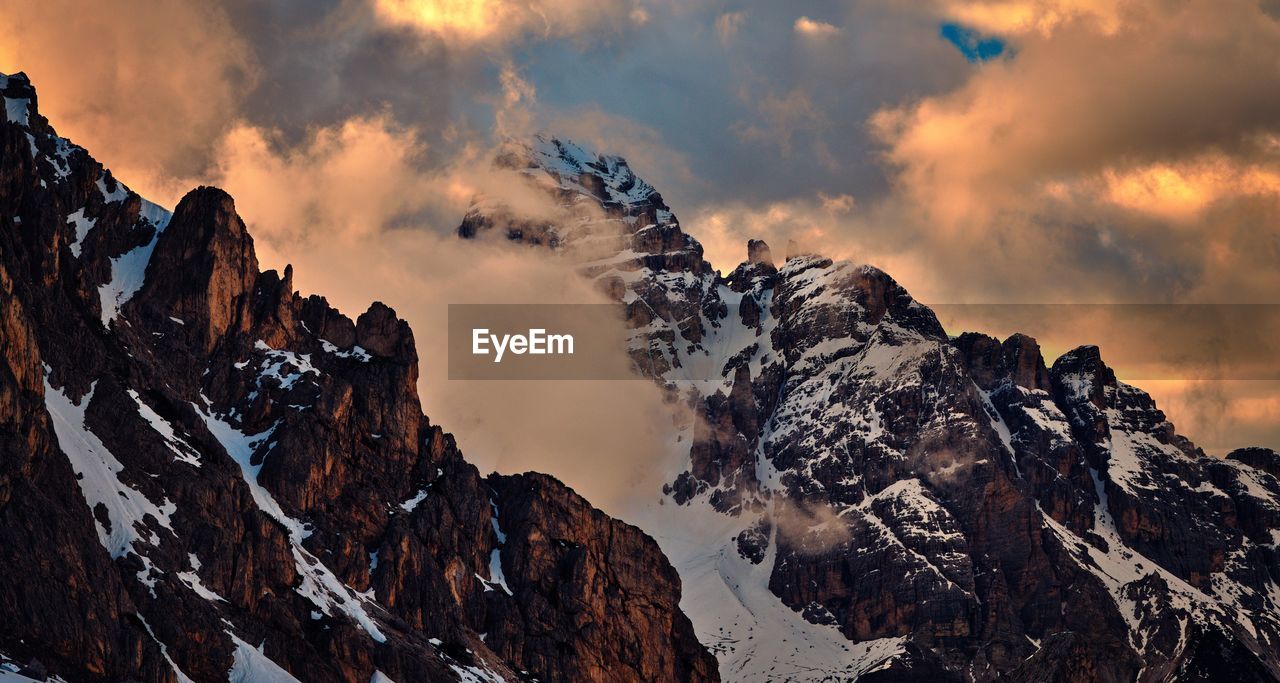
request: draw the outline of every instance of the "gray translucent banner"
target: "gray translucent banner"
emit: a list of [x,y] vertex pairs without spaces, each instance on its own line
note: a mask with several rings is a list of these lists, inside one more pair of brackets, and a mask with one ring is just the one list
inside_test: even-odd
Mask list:
[[1124,380],[1280,380],[1280,304],[940,304],[930,305],[950,335],[972,330],[1003,338],[1017,331],[1038,339],[1048,363],[1062,353],[1080,345],[1098,345],[1103,359]]
[[[1048,365],[1059,355],[1079,345],[1099,345],[1104,360],[1124,380],[1280,380],[1280,304],[939,304],[930,306],[951,336],[968,331],[985,333],[1002,339],[1018,331],[1038,339]],[[451,304],[448,308],[448,372],[450,380],[595,379],[637,379],[628,343],[629,332],[621,305],[571,304]],[[718,379],[715,363],[698,363],[684,371],[705,370],[709,376],[688,379]]]

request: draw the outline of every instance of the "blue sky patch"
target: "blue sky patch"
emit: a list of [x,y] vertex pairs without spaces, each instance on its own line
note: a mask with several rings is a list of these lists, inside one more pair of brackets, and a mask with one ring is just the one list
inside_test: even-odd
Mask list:
[[999,37],[984,35],[972,29],[956,23],[942,23],[939,32],[940,37],[953,45],[965,58],[969,63],[982,63],[1003,56],[1012,56],[1012,51],[1007,43]]

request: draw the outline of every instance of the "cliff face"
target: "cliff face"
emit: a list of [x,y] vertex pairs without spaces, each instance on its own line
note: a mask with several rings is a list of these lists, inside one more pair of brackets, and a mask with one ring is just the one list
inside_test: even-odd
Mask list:
[[[1002,341],[974,333],[949,338],[933,314],[887,274],[875,268],[792,251],[780,265],[760,240],[747,244],[747,260],[725,277],[714,271],[659,195],[619,158],[596,156],[571,143],[540,137],[503,155],[498,163],[548,191],[566,212],[564,222],[544,222],[532,241],[517,214],[485,200],[477,203],[458,232],[469,239],[491,232],[560,250],[566,261],[627,307],[635,365],[699,414],[680,436],[686,467],[670,474],[667,506],[643,526],[661,541],[685,579],[685,603],[700,635],[736,679],[849,677],[954,680],[1275,680],[1280,674],[1280,488],[1274,451],[1247,448],[1224,459],[1209,458],[1178,433],[1145,392],[1118,381],[1095,347],[1078,347],[1048,366],[1035,340],[1019,334]],[[583,254],[580,245],[598,243],[612,235],[616,250]]]
[[7,115],[0,127],[0,563],[0,667],[35,678],[118,681],[245,680],[717,680],[716,662],[698,643],[679,607],[681,581],[650,537],[594,509],[573,491],[544,475],[480,476],[447,433],[423,416],[417,394],[418,361],[411,329],[378,302],[353,322],[318,296],[303,297],[292,289],[292,272],[259,271],[250,236],[229,195],[213,187],[193,189],[171,213],[133,194],[82,149],[58,136],[36,109],[36,93],[23,75],[0,77]]

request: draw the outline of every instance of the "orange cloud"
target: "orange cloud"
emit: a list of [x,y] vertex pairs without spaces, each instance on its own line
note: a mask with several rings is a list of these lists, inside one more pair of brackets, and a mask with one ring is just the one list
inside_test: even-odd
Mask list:
[[6,19],[0,27],[0,72],[26,71],[38,88],[41,109],[61,134],[82,145],[140,193],[170,206],[186,188],[172,179],[194,176],[208,165],[210,141],[218,140],[236,119],[240,104],[259,76],[252,50],[236,33],[224,12],[215,5],[168,0],[149,3],[144,11],[129,3],[96,2],[84,3],[67,0],[16,0],[6,4]]
[[1160,407],[1181,432],[1189,436],[1208,453],[1220,457],[1237,448],[1249,445],[1262,445],[1274,448],[1280,440],[1280,382],[1253,380],[1230,381],[1222,380],[1148,380],[1139,385],[1154,397]]
[[737,33],[745,22],[746,18],[746,11],[736,11],[722,14],[716,18],[714,25],[715,32],[721,44],[727,44]]
[[801,35],[813,38],[823,38],[837,35],[843,31],[833,24],[811,19],[805,15],[797,19],[794,24],[794,28],[795,32]]
[[546,0],[373,0],[377,17],[388,25],[405,27],[444,38],[458,45],[470,45],[497,42],[531,34],[549,38],[572,36],[594,30],[616,30],[627,23],[642,24],[647,22],[648,16],[642,5],[624,0],[573,0],[569,2],[554,2]]
[[1177,221],[1197,216],[1212,203],[1227,197],[1280,194],[1280,167],[1238,161],[1222,154],[1208,154],[1184,163],[1156,163],[1129,170],[1105,170],[1102,174],[1106,199],[1122,207]]
[[1265,263],[1280,220],[1280,158],[1275,144],[1280,127],[1280,25],[1251,2],[1194,0],[1169,6],[1151,2],[1128,2],[1120,12],[1092,2],[945,3],[942,16],[957,18],[964,12],[999,12],[975,24],[1017,33],[1015,57],[974,67],[967,81],[953,90],[878,110],[867,124],[881,142],[895,191],[872,211],[913,231],[930,246],[932,282],[965,283],[953,291],[972,300],[1087,301],[1270,301],[1280,289],[1280,273]]
[[1122,4],[1109,0],[953,0],[948,0],[942,3],[942,13],[951,19],[990,33],[1005,35],[1034,32],[1046,36],[1064,24],[1072,22],[1088,22],[1105,34],[1111,35],[1119,31],[1122,20]]

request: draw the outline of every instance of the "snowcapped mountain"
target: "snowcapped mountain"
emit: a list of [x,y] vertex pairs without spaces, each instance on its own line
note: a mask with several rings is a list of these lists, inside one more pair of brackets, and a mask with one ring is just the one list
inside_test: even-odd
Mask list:
[[164,681],[718,680],[716,665],[679,609],[680,579],[652,539],[636,528],[608,517],[551,477],[534,473],[483,477],[463,457],[453,438],[423,415],[417,393],[418,361],[412,331],[392,310],[377,302],[353,321],[316,296],[303,298],[292,288],[292,270],[260,272],[251,239],[228,194],[208,186],[192,190],[171,213],[142,199],[39,115],[35,89],[22,74],[0,77],[6,119],[0,122],[0,600],[0,680]]
[[929,309],[877,268],[793,252],[777,264],[767,244],[751,241],[745,261],[726,276],[714,271],[661,196],[626,163],[547,136],[506,147],[496,160],[554,199],[556,215],[525,215],[492,199],[479,199],[458,230],[464,238],[493,233],[553,250],[625,306],[634,364],[696,415],[669,436],[684,465],[668,474],[664,500],[631,526],[608,517],[551,477],[537,474],[480,476],[448,434],[421,414],[413,331],[379,303],[352,321],[319,297],[294,293],[291,270],[262,272],[232,199],[217,188],[197,188],[170,212],[137,196],[39,115],[34,87],[19,73],[0,82],[0,511],[0,680],[280,681],[547,680],[1277,680],[1280,671],[1280,453],[1254,448],[1211,459],[1178,434],[1146,393],[1118,381],[1094,347],[1076,348],[1049,365],[1030,337],[949,336]]
[[726,276],[714,271],[658,193],[618,157],[597,156],[569,142],[543,136],[526,145],[513,143],[495,161],[548,192],[563,210],[559,218],[529,218],[492,199],[479,199],[458,230],[466,238],[492,233],[562,251],[566,260],[626,307],[635,367],[692,407],[697,417],[671,441],[688,466],[669,475],[668,500],[639,522],[662,546],[685,581],[682,605],[728,680],[1278,680],[1280,674],[1280,455],[1267,449],[1244,449],[1221,459],[1207,457],[1169,423],[1146,392],[1118,381],[1095,347],[1076,348],[1047,366],[1036,341],[1020,334],[1001,340],[970,333],[951,338],[928,309],[880,269],[802,253],[788,254],[779,268],[763,241],[747,244],[747,260]]

